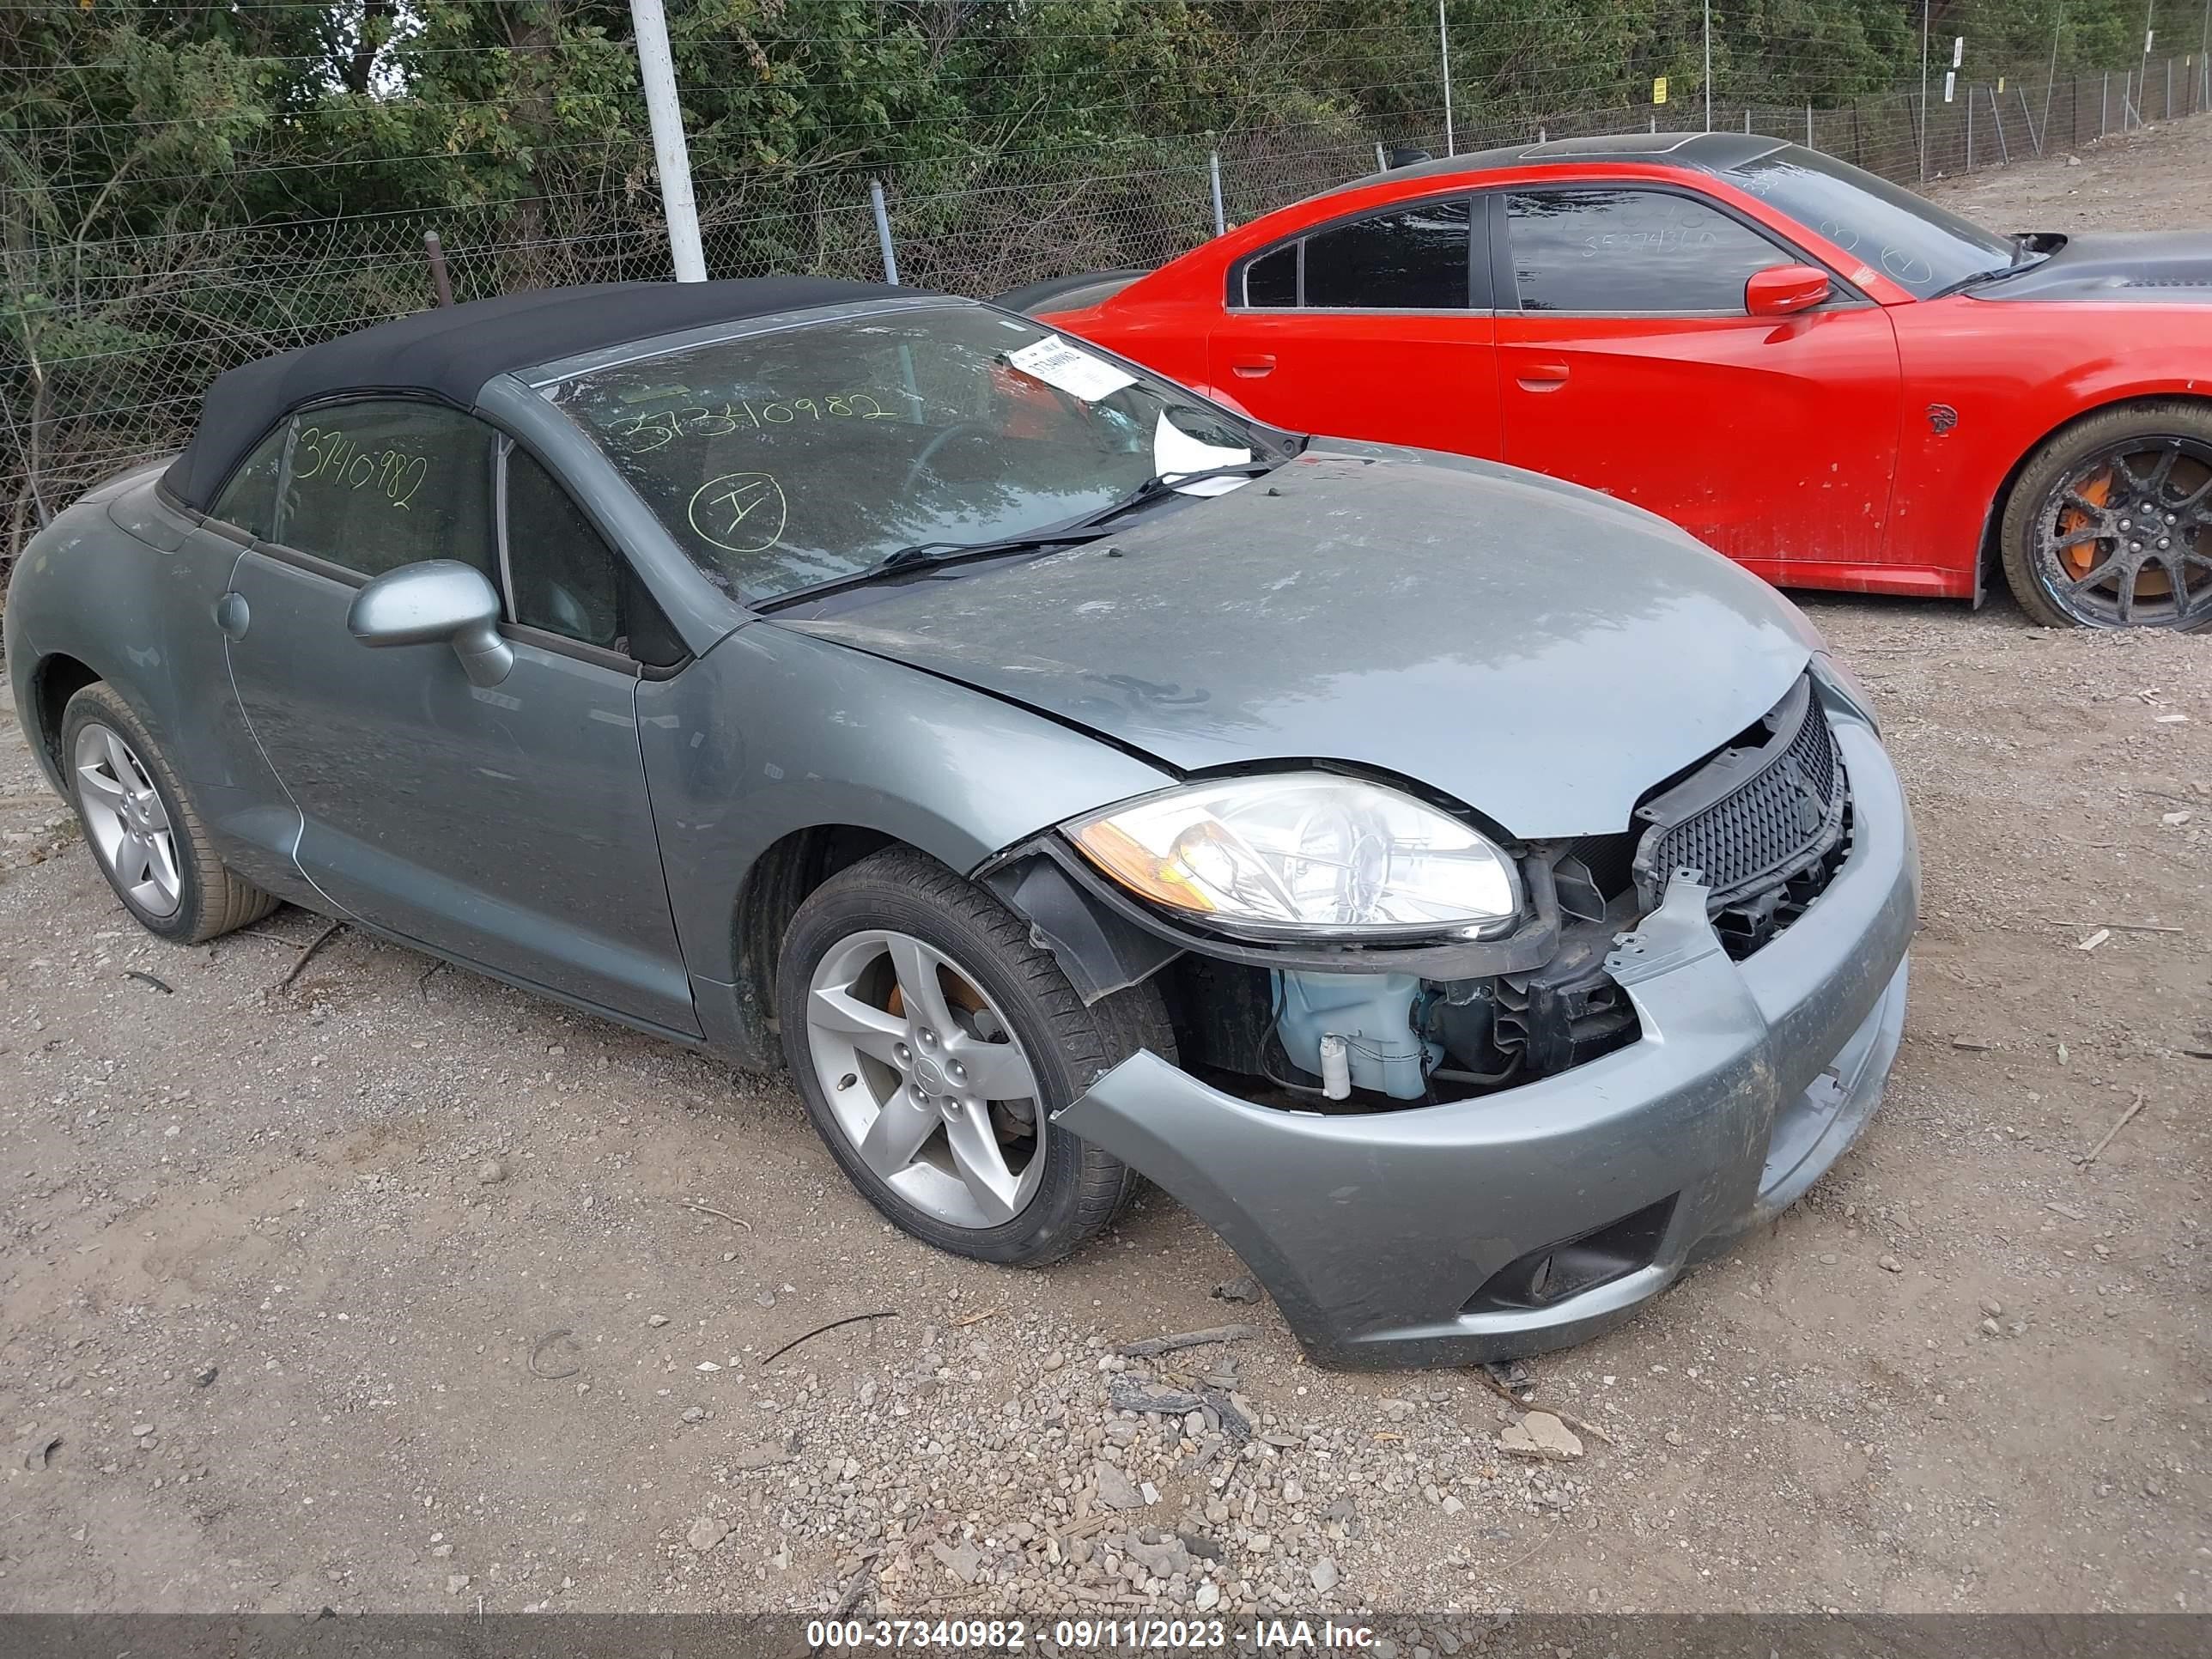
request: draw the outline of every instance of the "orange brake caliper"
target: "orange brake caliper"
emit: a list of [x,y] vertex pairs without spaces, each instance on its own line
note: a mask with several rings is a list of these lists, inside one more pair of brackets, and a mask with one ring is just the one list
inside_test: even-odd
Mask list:
[[[2066,545],[2060,555],[2068,570],[2077,580],[2087,574],[2098,560],[2098,543],[2093,539]],[[2138,574],[2135,591],[2138,599],[2164,598],[2172,592],[2170,580],[2163,570],[2144,569]],[[2076,493],[2092,506],[2101,508],[2109,503],[2114,476],[2109,468],[2093,481],[2081,486]],[[2059,528],[2062,535],[2072,535],[2089,526],[2090,518],[2078,508],[2068,507],[2062,512]]]
[[[2064,546],[2060,556],[2071,574],[2077,580],[2088,574],[2097,562],[2098,548],[2095,540],[2084,540]],[[2109,469],[2076,491],[2084,501],[2100,509],[2108,504],[2113,477]],[[2088,527],[2091,519],[2078,508],[2068,507],[2061,514],[2059,528],[2061,535],[2072,536]]]

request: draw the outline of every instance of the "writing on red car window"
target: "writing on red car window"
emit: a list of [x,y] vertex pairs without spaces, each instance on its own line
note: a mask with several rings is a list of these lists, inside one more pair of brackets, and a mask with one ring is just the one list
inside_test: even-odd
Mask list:
[[428,475],[428,458],[393,447],[368,448],[337,428],[302,428],[295,441],[293,477],[297,483],[318,480],[356,490],[374,488],[395,507],[406,510]]
[[744,432],[836,419],[883,419],[896,417],[876,396],[865,392],[847,392],[819,398],[805,397],[769,402],[740,399],[643,412],[616,421],[608,430],[627,453],[646,453],[683,438],[708,439]]
[[789,507],[781,486],[772,475],[757,471],[722,475],[702,484],[691,495],[686,514],[692,529],[706,542],[732,552],[743,554],[761,552],[775,544],[785,530]]
[[1583,257],[1594,257],[1601,252],[1656,252],[1720,246],[1719,238],[1711,227],[1687,228],[1675,224],[1651,228],[1605,233],[1583,238]]

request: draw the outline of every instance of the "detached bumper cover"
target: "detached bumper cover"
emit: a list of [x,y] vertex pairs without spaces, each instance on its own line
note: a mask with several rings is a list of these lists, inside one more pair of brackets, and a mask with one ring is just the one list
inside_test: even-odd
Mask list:
[[[1695,1260],[1790,1205],[1836,1160],[1876,1107],[1901,1035],[1919,875],[1913,832],[1893,766],[1867,725],[1838,713],[1834,727],[1853,786],[1853,851],[1825,892],[1789,930],[1741,964],[1728,958],[1705,917],[1703,886],[1677,874],[1658,908],[1607,961],[1641,1016],[1640,1041],[1568,1073],[1484,1098],[1362,1116],[1320,1116],[1261,1107],[1213,1089],[1146,1052],[1109,1071],[1054,1120],[1144,1172],[1216,1229],[1266,1285],[1310,1354],[1339,1366],[1460,1365],[1573,1345],[1621,1322]],[[1637,1215],[1664,1217],[1639,1263],[1616,1277],[1537,1305],[1498,1305],[1477,1293],[1507,1266]]]

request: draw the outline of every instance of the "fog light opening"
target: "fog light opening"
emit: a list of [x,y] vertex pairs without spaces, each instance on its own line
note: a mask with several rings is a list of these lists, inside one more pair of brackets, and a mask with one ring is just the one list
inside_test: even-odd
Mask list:
[[1462,1312],[1548,1307],[1650,1266],[1663,1241],[1678,1195],[1672,1195],[1601,1226],[1528,1252],[1494,1273],[1464,1305]]

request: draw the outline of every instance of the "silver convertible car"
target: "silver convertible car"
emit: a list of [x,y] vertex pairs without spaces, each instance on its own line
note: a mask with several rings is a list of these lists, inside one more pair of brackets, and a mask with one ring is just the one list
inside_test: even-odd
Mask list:
[[1874,1111],[1899,1039],[1918,875],[1909,815],[1863,697],[1792,605],[1663,521],[1588,491],[1482,462],[1275,431],[1004,310],[907,289],[783,278],[544,291],[428,313],[238,368],[216,382],[184,453],[100,486],[55,520],[19,559],[5,611],[6,659],[23,723],[125,907],[162,938],[202,941],[289,901],[753,1069],[786,1063],[828,1149],[870,1202],[921,1240],[995,1263],[1056,1260],[1114,1221],[1141,1174],[1207,1220],[1251,1267],[1313,1357],[1336,1364],[1465,1364],[1573,1343],[1623,1318],[1699,1257],[1796,1199]]

